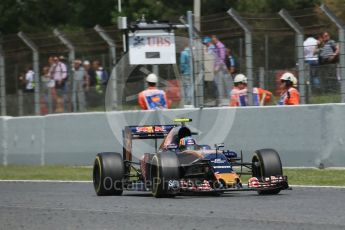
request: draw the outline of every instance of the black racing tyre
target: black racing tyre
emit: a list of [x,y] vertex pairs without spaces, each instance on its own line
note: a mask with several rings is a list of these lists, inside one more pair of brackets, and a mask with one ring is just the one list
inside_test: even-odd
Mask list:
[[[282,176],[283,174],[282,164],[279,155],[275,150],[271,149],[263,149],[255,151],[255,152],[252,159],[252,176],[258,178],[276,176]],[[277,194],[282,190],[280,189],[274,189],[270,190],[258,190],[259,195],[272,195]]]
[[95,191],[98,196],[117,196],[122,195],[123,191],[123,185],[124,169],[124,165],[122,157],[119,153],[106,152],[104,153],[98,153],[95,160],[93,170],[93,182]]
[[169,180],[180,180],[180,165],[177,157],[175,152],[170,151],[159,153],[153,156],[151,164],[151,170],[152,191],[152,195],[157,198],[168,197],[174,197],[176,194],[168,190],[168,186]]

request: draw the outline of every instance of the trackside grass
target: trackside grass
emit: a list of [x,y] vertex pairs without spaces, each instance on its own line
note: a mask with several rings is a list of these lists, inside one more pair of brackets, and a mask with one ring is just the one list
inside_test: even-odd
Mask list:
[[289,182],[290,184],[299,185],[312,185],[335,186],[345,186],[345,169],[291,169],[284,169],[284,173],[288,176]]
[[61,166],[0,166],[0,179],[3,180],[67,180],[76,181],[83,180],[87,181],[92,180],[92,168],[88,167],[83,167]]
[[[92,167],[52,166],[0,166],[0,180],[45,180],[80,181],[88,181],[92,180]],[[332,186],[345,186],[345,169],[306,169],[284,169],[284,174],[288,176],[289,182],[292,185],[309,185]],[[250,176],[242,176],[242,180],[245,184]]]

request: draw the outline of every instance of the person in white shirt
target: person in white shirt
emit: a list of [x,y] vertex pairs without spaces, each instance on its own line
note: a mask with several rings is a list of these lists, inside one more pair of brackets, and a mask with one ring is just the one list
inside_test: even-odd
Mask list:
[[35,85],[34,82],[34,78],[35,74],[33,70],[31,69],[33,68],[28,68],[28,69],[25,75],[25,80],[26,84],[25,88],[25,92],[34,92]]
[[310,35],[311,36],[307,36],[307,38],[304,42],[303,44],[304,48],[304,56],[306,64],[308,64],[310,68],[310,72],[309,72],[311,84],[314,89],[319,89],[320,87],[320,79],[318,75],[317,77],[317,67],[319,64],[318,45],[319,41],[312,36]]
[[67,111],[67,100],[68,102],[67,93],[67,87],[66,83],[68,79],[67,76],[67,68],[65,64],[61,61],[62,57],[59,58],[55,56],[53,59],[54,61],[50,68],[49,72],[52,80],[53,78],[55,82],[56,96],[56,105],[55,112],[58,113]]

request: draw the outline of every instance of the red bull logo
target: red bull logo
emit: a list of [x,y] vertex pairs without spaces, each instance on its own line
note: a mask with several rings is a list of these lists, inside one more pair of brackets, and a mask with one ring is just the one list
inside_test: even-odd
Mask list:
[[136,127],[136,132],[139,133],[147,133],[162,132],[167,132],[166,128],[163,126],[144,126],[142,127]]
[[165,126],[155,126],[155,132],[167,132],[167,129],[166,131]]
[[145,126],[143,127],[136,127],[136,132],[141,133],[153,133],[154,131],[153,126]]

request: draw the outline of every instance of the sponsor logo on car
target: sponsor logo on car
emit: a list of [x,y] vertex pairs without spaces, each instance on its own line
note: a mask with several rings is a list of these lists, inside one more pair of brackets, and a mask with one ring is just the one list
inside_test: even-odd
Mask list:
[[154,129],[153,130],[153,126],[145,126],[141,127],[136,127],[136,132],[139,133],[153,133]]
[[139,127],[136,127],[136,130],[134,130],[138,133],[148,133],[161,132],[165,132],[163,133],[167,132],[166,127],[164,126],[143,126]]
[[213,159],[215,160],[211,161],[212,163],[221,164],[226,162],[226,160],[217,158],[218,159]]

